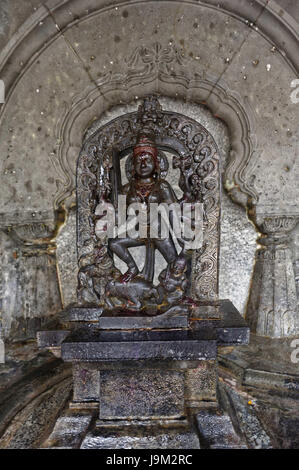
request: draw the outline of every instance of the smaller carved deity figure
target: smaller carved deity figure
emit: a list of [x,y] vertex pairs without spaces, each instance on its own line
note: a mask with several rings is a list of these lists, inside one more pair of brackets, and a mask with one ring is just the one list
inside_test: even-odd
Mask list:
[[98,243],[95,250],[82,256],[79,262],[78,285],[78,301],[81,303],[96,304],[97,306],[99,299],[104,295],[105,276],[108,273],[115,276],[121,274],[114,266],[113,261],[109,255],[106,246]]
[[187,284],[186,272],[187,268],[187,264],[186,260],[184,256],[180,255],[170,264],[160,273],[159,278],[160,283],[158,286],[159,300],[159,304],[171,306],[178,303],[184,298],[184,294],[186,290]]

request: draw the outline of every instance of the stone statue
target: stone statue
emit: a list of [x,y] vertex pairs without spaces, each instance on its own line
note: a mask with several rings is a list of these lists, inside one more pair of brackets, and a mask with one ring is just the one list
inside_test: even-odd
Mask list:
[[[151,312],[154,303],[158,307],[169,306],[183,298],[183,293],[186,286],[186,281],[184,277],[184,270],[186,270],[186,262],[182,254],[178,257],[177,251],[171,233],[166,237],[150,238],[150,203],[164,203],[169,204],[179,202],[171,186],[165,179],[161,178],[158,157],[158,151],[155,145],[153,136],[140,135],[133,151],[133,161],[132,168],[133,172],[130,182],[122,187],[121,191],[126,197],[127,206],[133,203],[141,203],[146,214],[146,238],[133,238],[129,236],[109,239],[109,249],[127,264],[127,271],[117,279],[109,281],[106,288],[106,303],[111,308],[117,306],[117,298],[126,300],[122,307],[133,310],[143,309],[147,307]],[[162,272],[159,278],[160,284],[157,289],[152,285],[153,267],[148,264],[154,264],[154,252],[157,248],[167,262],[169,268],[166,273]],[[143,273],[139,272],[137,265],[128,248],[145,246],[147,251]],[[161,220],[157,219],[158,233],[161,228]]]
[[[157,150],[153,143],[146,137],[141,137],[133,152],[133,164],[134,174],[131,182],[122,188],[124,194],[126,194],[127,205],[138,202],[144,204],[144,209],[147,213],[148,223],[149,225],[149,205],[152,203],[170,203],[177,202],[174,192],[168,182],[160,178],[159,173],[159,166],[157,158]],[[133,239],[129,237],[123,238],[116,238],[109,241],[109,247],[113,253],[117,254],[128,266],[128,270],[122,277],[122,282],[128,282],[134,278],[138,273],[138,269],[136,264],[128,249],[130,247],[135,247],[145,245],[152,243],[156,249],[160,251],[168,263],[174,262],[176,255],[176,250],[173,241],[171,237],[164,239],[150,239],[149,234],[147,239]]]
[[[78,282],[78,304],[83,306],[108,310],[113,315],[120,316],[124,314],[144,316],[179,311],[194,306],[194,299],[218,299],[218,252],[220,204],[219,177],[219,155],[213,140],[201,125],[189,118],[171,111],[163,111],[157,96],[147,96],[136,112],[125,114],[98,129],[88,137],[80,154],[77,171],[77,240],[79,269]],[[184,222],[192,219],[192,231],[196,220],[202,220],[202,240],[195,246],[191,247],[186,233],[175,230],[176,221]],[[179,171],[178,182],[183,197],[178,198],[171,185],[166,179],[169,163],[164,151],[171,153],[173,169]],[[105,215],[101,208],[106,204],[111,207],[117,230],[99,235],[101,222],[105,223]],[[130,219],[131,225],[135,226],[136,237],[128,229],[128,215],[133,205],[140,208],[136,211],[143,216]],[[166,268],[159,273],[154,262],[158,251],[166,261]],[[152,205],[167,207],[166,214],[157,215],[153,224]],[[125,157],[127,184],[122,183],[121,161]],[[144,259],[140,259],[140,253],[134,252],[135,247],[145,247]],[[125,264],[125,270],[117,270],[117,258]],[[191,206],[192,215],[185,216],[184,210],[187,205]],[[198,217],[194,215],[199,205],[202,205],[202,215]],[[119,230],[122,223],[126,228],[123,233]],[[173,207],[180,208],[179,215]],[[153,225],[157,233],[152,235]],[[164,233],[165,221],[168,229]]]

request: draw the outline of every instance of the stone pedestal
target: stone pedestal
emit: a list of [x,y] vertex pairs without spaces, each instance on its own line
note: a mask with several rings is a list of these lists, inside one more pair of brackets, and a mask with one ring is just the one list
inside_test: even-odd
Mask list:
[[92,434],[84,439],[82,447],[107,446],[107,434],[122,430],[124,443],[134,435],[141,443],[145,436],[159,440],[168,430],[177,446],[182,446],[187,434],[196,448],[198,440],[195,433],[193,416],[201,409],[209,410],[217,408],[216,390],[217,384],[217,346],[229,346],[237,344],[247,344],[249,340],[249,328],[229,300],[200,305],[191,316],[184,314],[172,317],[172,328],[166,328],[168,320],[162,316],[150,319],[138,317],[128,319],[130,324],[138,323],[138,328],[123,329],[128,317],[113,317],[104,314],[102,310],[78,307],[71,308],[62,315],[68,329],[49,332],[40,332],[38,338],[40,346],[47,347],[55,352],[59,349],[63,360],[73,364],[73,397],[69,408],[75,412],[90,412],[96,416],[96,426]]
[[[206,373],[214,377],[209,382],[208,401],[215,402],[216,374],[212,372],[217,352],[217,338],[215,333],[209,326],[202,331],[175,330],[121,331],[101,330],[90,327],[85,328],[72,332],[66,337],[61,346],[62,360],[73,363],[74,383],[74,395],[71,407],[82,408],[93,406],[98,406],[99,425],[106,420],[149,420],[153,419],[172,420],[182,419],[187,416],[187,405],[192,402],[200,405],[200,395],[196,393],[204,379]],[[206,360],[210,368],[205,367]]]

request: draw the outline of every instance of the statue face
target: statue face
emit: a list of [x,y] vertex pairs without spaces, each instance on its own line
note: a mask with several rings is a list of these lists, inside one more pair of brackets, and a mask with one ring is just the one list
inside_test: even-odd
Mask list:
[[139,177],[141,178],[145,178],[149,177],[153,175],[155,171],[155,162],[153,157],[150,153],[144,152],[143,152],[139,154],[134,158],[134,164],[135,174]]
[[173,264],[172,268],[172,272],[173,272],[175,276],[181,275],[184,271],[186,266],[186,263],[184,259],[177,259]]

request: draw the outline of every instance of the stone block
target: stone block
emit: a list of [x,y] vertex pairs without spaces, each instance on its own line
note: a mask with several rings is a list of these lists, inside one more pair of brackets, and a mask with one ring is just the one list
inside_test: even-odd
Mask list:
[[48,331],[38,331],[37,334],[37,341],[38,347],[42,349],[45,348],[49,348],[56,347],[60,346],[62,342],[66,337],[69,333],[69,331],[67,330],[50,330]]
[[74,385],[73,400],[74,402],[89,401],[93,402],[99,400],[100,387],[99,374],[99,370],[91,365],[82,363],[80,364],[73,364],[73,381]]
[[241,440],[235,432],[229,416],[218,410],[217,411],[211,410],[201,410],[196,417],[198,427],[204,448],[222,449],[224,448],[229,449],[248,448]]
[[101,329],[142,329],[165,328],[188,328],[188,312],[172,313],[165,313],[155,316],[137,316],[139,315],[131,316],[126,315],[114,316],[110,311],[104,311],[99,320],[99,325]]
[[[154,433],[148,431],[143,433],[139,431],[134,433],[125,432],[123,433],[107,431],[97,432],[91,432],[87,434],[81,445],[80,449],[199,449],[200,445],[198,437],[193,430],[179,431],[172,431],[163,429]],[[150,465],[150,456],[149,458],[148,465]]]
[[66,415],[59,417],[50,436],[48,438],[43,444],[42,448],[60,448],[64,449],[73,448],[78,448],[87,432],[91,422],[92,418],[92,413],[87,413],[70,411]]
[[192,407],[196,407],[201,406],[201,401],[208,402],[216,402],[217,369],[215,361],[199,361],[197,367],[193,369],[186,369],[186,382],[185,387],[186,401],[188,406]]
[[101,371],[100,376],[100,392],[101,396],[100,405],[100,419],[115,419],[146,418],[150,417],[155,418],[165,417],[170,418],[177,418],[184,415],[184,372],[151,370],[136,371],[130,370],[120,370],[118,371]]
[[107,330],[103,331],[92,328],[80,328],[70,334],[63,342],[61,348],[62,359],[67,362],[95,362],[111,360],[113,361],[124,360],[138,360],[149,359],[164,360],[168,359],[177,360],[206,360],[215,358],[217,353],[216,348],[216,339],[213,332],[209,330],[197,331],[177,331],[173,330],[165,331],[109,331]]

